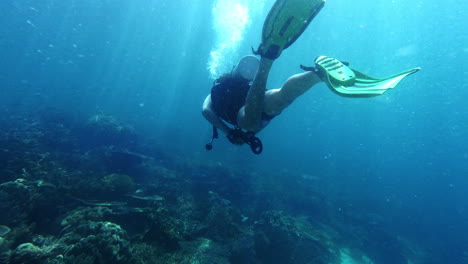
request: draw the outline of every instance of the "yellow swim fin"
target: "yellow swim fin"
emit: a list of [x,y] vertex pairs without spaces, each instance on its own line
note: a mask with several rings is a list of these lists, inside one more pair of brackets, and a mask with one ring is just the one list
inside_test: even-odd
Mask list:
[[262,35],[262,42],[256,52],[253,50],[254,54],[271,59],[275,59],[279,57],[283,50],[287,48],[294,43],[297,39],[304,31],[313,19],[324,6],[325,0],[277,0],[269,12],[263,26]]

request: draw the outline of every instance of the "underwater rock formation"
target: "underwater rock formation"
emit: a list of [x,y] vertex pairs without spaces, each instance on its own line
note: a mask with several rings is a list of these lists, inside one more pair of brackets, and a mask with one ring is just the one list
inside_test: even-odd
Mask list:
[[[59,212],[59,204],[65,202],[62,194],[59,193],[54,185],[41,181],[30,181],[23,179],[17,179],[17,180],[0,184],[0,209],[2,213],[0,215],[0,222],[9,226],[14,227],[28,222],[34,219],[36,225],[43,226],[52,218],[56,216]],[[50,205],[54,204],[57,206],[51,207]],[[43,217],[35,217],[40,215]]]
[[67,187],[69,193],[78,200],[83,201],[94,201],[98,200],[105,201],[119,201],[126,195],[134,193],[136,189],[136,185],[132,177],[128,175],[119,173],[111,173],[104,175],[94,175],[78,178],[73,185]]
[[0,225],[0,237],[2,237],[8,234],[11,230],[8,226]]
[[226,246],[222,246],[216,243],[211,240],[204,238],[200,238],[196,240],[188,242],[181,242],[182,253],[186,256],[179,264],[195,264],[193,263],[202,264],[211,264],[215,263],[220,264],[228,264],[230,263],[228,258],[230,254],[229,250]]
[[6,253],[9,248],[9,246],[6,240],[2,237],[0,237],[0,263],[4,263],[2,261],[2,256],[4,253],[5,251]]
[[108,170],[113,171],[124,173],[130,173],[134,172],[138,173],[138,170],[144,161],[151,161],[151,158],[144,155],[129,151],[125,150],[116,150],[111,148],[105,150],[103,160],[105,165]]
[[122,229],[119,225],[109,222],[90,222],[90,223],[78,226],[71,232],[65,234],[62,240],[70,246],[65,253],[65,263],[81,263],[85,260],[92,261],[88,263],[113,263],[117,264],[132,263],[132,255],[129,248],[130,245],[126,231]]
[[25,243],[20,245],[15,249],[14,249],[9,258],[9,262],[7,263],[14,264],[33,264],[40,263],[46,259],[47,257],[46,253],[38,247],[31,243]]
[[111,200],[123,195],[132,193],[136,190],[136,186],[132,178],[128,175],[115,173],[111,173],[103,177],[101,181],[97,182],[95,186],[92,187],[99,193],[101,197],[106,198]]
[[[316,178],[296,176],[290,172],[266,173],[242,168],[237,170],[220,163],[205,164],[205,161],[191,162],[182,160],[169,162],[144,151],[137,144],[135,130],[110,116],[96,115],[85,124],[73,126],[58,115],[38,123],[25,118],[24,126],[16,126],[0,135],[0,224],[12,229],[0,226],[0,263],[44,263],[49,264],[100,263],[214,264],[289,264],[331,264],[340,263],[341,246],[348,248],[349,259],[369,258],[376,263],[406,263],[405,247],[400,238],[375,224],[368,225],[366,216],[355,221],[357,210],[346,210],[350,213],[341,219],[328,211],[334,210],[329,199],[321,192],[324,182]],[[64,137],[56,145],[51,137]],[[75,144],[80,139],[82,144]]]
[[99,222],[104,220],[109,219],[113,212],[110,208],[102,206],[96,206],[94,207],[80,207],[67,213],[66,217],[63,218],[61,222],[62,232],[69,233],[71,229],[76,228],[76,227],[89,224],[93,222]]
[[208,202],[205,209],[206,211],[204,220],[207,226],[205,235],[210,238],[216,241],[223,243],[228,243],[232,240],[236,238],[241,233],[242,217],[240,213],[232,204],[229,200],[224,199],[211,190],[208,194]]
[[83,129],[81,136],[81,142],[91,147],[95,147],[106,146],[110,145],[122,147],[127,147],[135,144],[137,140],[137,137],[135,129],[129,125],[123,123],[119,121],[114,117],[109,115],[101,114],[97,114],[90,117],[87,122]]
[[290,217],[279,211],[267,211],[262,216],[260,220],[255,225],[255,242],[256,256],[262,263],[303,264],[311,263],[318,264],[322,264],[337,263],[338,257],[330,246],[334,245],[320,237],[316,230],[306,222]]

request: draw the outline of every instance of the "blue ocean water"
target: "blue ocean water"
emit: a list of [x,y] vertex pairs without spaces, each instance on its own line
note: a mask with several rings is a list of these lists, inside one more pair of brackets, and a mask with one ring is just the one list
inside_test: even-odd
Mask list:
[[268,84],[269,88],[278,88],[292,74],[300,72],[299,64],[312,65],[315,56],[326,55],[350,62],[352,66],[375,77],[385,77],[413,67],[422,67],[421,71],[405,79],[398,87],[379,97],[358,99],[337,97],[323,84],[315,86],[286,110],[259,134],[264,144],[264,152],[257,157],[246,147],[233,146],[223,137],[215,141],[213,151],[206,152],[203,145],[211,139],[211,127],[200,114],[201,104],[210,90],[214,78],[235,65],[237,60],[259,45],[262,24],[273,0],[141,0],[137,1],[123,0],[61,0],[13,0],[0,2],[0,112],[4,118],[16,116],[33,116],[50,108],[57,109],[72,116],[87,116],[99,113],[110,114],[132,125],[142,134],[153,139],[163,151],[174,157],[202,163],[218,163],[257,173],[273,172],[298,173],[306,177],[333,184],[326,197],[341,202],[336,212],[366,209],[385,218],[389,228],[436,252],[438,257],[450,263],[468,263],[468,196],[468,105],[465,101],[468,96],[468,34],[466,34],[468,6],[457,1],[364,1],[328,1],[321,12],[304,33],[275,63]]

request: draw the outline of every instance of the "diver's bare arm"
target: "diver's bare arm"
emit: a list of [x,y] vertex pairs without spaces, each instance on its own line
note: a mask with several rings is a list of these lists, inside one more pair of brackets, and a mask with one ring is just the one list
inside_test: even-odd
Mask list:
[[268,76],[274,60],[267,59],[261,57],[259,69],[257,73],[250,89],[247,96],[245,106],[243,110],[244,112],[243,118],[238,118],[238,122],[241,127],[250,131],[258,131],[260,127],[261,122],[261,118],[264,107],[264,100]]
[[212,109],[211,104],[211,95],[208,95],[205,100],[203,104],[202,111],[202,115],[213,125],[222,131],[227,135],[231,130],[216,114]]

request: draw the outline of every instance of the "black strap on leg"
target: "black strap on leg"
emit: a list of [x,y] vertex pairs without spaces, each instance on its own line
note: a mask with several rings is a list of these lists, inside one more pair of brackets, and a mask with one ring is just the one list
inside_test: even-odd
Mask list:
[[263,145],[261,141],[258,137],[256,137],[254,133],[250,132],[246,132],[245,134],[246,138],[246,142],[250,147],[253,153],[259,155],[257,154],[261,154],[263,150]]
[[[245,132],[240,129],[238,127],[232,130],[236,132],[231,135],[228,135],[228,140],[230,136],[233,136],[240,137],[245,143],[249,145],[253,153],[258,155],[262,153],[263,149],[263,145],[261,141],[258,137],[255,136],[255,133],[251,132]],[[210,150],[213,148],[212,143],[214,139],[218,138],[218,132],[217,128],[213,125],[213,135],[211,141],[205,145],[206,150]]]
[[213,148],[212,143],[214,139],[218,138],[218,131],[216,127],[214,125],[213,128],[213,133],[211,141],[205,145],[206,150],[211,150]]
[[263,146],[261,141],[257,136],[256,138],[255,133],[251,132],[244,132],[241,128],[237,127],[228,135],[228,139],[234,144],[236,138],[240,138],[243,142],[249,145],[253,153],[258,155],[259,154],[263,151]]

